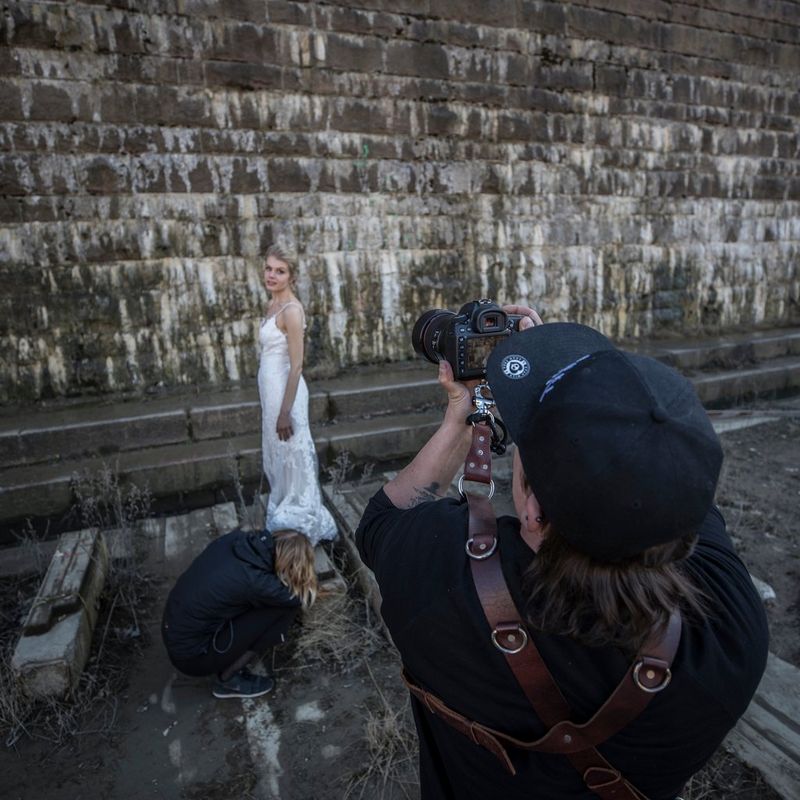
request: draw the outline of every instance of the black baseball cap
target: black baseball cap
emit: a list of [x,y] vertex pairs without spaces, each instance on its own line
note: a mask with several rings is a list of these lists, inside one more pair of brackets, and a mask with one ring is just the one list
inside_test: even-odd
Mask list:
[[508,337],[493,350],[487,362],[487,378],[502,418],[518,447],[524,472],[547,518],[574,547],[600,561],[618,561],[696,530],[712,505],[722,461],[722,449],[708,417],[690,381],[653,358],[622,352],[597,330],[574,323],[548,323]]

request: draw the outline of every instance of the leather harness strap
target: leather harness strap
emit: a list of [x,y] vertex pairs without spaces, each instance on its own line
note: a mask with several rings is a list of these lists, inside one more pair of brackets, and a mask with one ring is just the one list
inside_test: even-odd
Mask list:
[[[569,721],[570,709],[541,656],[532,638],[526,631],[508,590],[502,571],[499,554],[486,559],[470,559],[473,578],[485,615],[492,630],[492,640],[504,655],[517,680],[542,721],[550,727],[550,731],[539,743],[537,749],[547,752],[571,753],[595,746],[609,738],[638,716],[649,703],[655,694],[666,686],[671,677],[670,667],[679,643],[682,618],[674,611],[664,631],[650,637],[609,699],[588,722],[578,725]],[[485,497],[468,494],[471,519],[473,506],[483,508],[480,518],[485,516],[485,507],[492,508]]]
[[[465,492],[469,510],[469,524],[466,548],[476,589],[491,631],[492,644],[503,653],[516,679],[536,713],[549,731],[535,741],[524,741],[466,718],[420,687],[407,672],[403,671],[403,679],[411,692],[433,714],[496,756],[511,774],[517,774],[506,747],[566,755],[582,777],[586,786],[603,800],[648,800],[645,796],[622,776],[595,748],[634,720],[657,693],[667,686],[671,677],[670,668],[680,640],[681,618],[679,612],[673,612],[665,629],[650,637],[608,700],[586,723],[576,724],[569,720],[572,712],[524,625],[507,587],[497,549],[496,519],[488,497]],[[492,486],[488,426],[475,423],[472,445],[466,460],[464,478]]]

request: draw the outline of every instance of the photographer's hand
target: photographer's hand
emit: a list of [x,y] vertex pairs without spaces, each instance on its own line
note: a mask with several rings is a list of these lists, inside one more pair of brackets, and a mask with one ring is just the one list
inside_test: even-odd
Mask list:
[[442,424],[436,432],[410,463],[392,480],[385,485],[384,490],[391,502],[398,508],[407,509],[426,501],[438,499],[446,494],[448,487],[466,458],[471,443],[472,427],[466,424],[466,418],[473,410],[470,387],[477,382],[466,384],[454,380],[452,369],[448,362],[442,361],[439,366],[439,383],[447,392],[448,404]]
[[519,323],[519,330],[522,331],[538,325],[544,324],[538,313],[533,309],[529,307],[521,305],[505,305],[501,307],[506,313],[516,315],[523,317]]

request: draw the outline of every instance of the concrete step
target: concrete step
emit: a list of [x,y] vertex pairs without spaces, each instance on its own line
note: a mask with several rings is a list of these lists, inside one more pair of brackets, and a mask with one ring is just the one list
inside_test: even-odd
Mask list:
[[[26,465],[66,462],[95,455],[103,456],[155,446],[200,442],[260,432],[260,406],[256,386],[241,389],[187,394],[119,403],[54,403],[13,414],[6,408],[0,416],[0,470]],[[720,405],[733,403],[745,396],[797,389],[800,360],[800,330],[786,329],[699,340],[664,343],[625,343],[696,377],[703,402]],[[368,416],[398,414],[442,403],[433,365],[419,361],[410,363],[358,368],[340,377],[313,383],[310,387],[310,420],[313,427]],[[768,364],[777,359],[781,365],[762,373],[753,365]]]
[[690,339],[668,343],[650,342],[639,345],[635,343],[629,348],[623,343],[621,347],[638,351],[658,359],[683,372],[701,371],[725,368],[734,369],[749,364],[792,355],[800,356],[800,330],[789,328],[733,334],[727,336]]
[[[171,444],[189,443],[240,436],[260,431],[261,414],[257,388],[251,387],[223,392],[213,392],[203,396],[181,395],[116,404],[77,404],[45,406],[12,415],[6,410],[0,417],[0,469],[43,463],[61,463],[92,455],[109,456],[115,453]],[[441,395],[432,365],[417,362],[379,370],[362,368],[351,375],[310,385],[309,418],[313,427],[356,418],[408,411],[440,403]]]
[[[260,434],[168,445],[118,453],[109,458],[93,457],[66,464],[32,465],[0,472],[0,523],[7,531],[26,518],[52,518],[66,514],[75,501],[73,486],[80,475],[95,475],[107,467],[113,470],[123,490],[130,485],[146,487],[155,500],[170,498],[186,507],[210,505],[237,497],[236,483],[247,488],[259,484],[261,477],[261,446]],[[436,410],[353,421],[316,427],[312,431],[321,465],[333,464],[339,454],[346,452],[352,461],[362,463],[377,460],[376,451],[383,461],[400,458],[419,449],[435,430],[442,415]]]
[[[0,538],[28,517],[41,520],[63,516],[73,503],[74,474],[93,474],[107,466],[119,474],[122,482],[148,486],[161,511],[195,507],[233,498],[236,481],[253,488],[260,483],[260,408],[256,386],[236,390],[180,394],[118,404],[92,403],[47,404],[14,416],[7,408],[0,413]],[[310,407],[313,434],[323,470],[346,452],[350,463],[386,463],[412,455],[437,426],[442,398],[431,363],[421,362],[355,369],[340,377],[312,384]],[[634,343],[637,348],[690,374],[705,405],[720,408],[751,397],[796,392],[800,386],[800,329],[784,329],[700,340]]]
[[722,370],[692,375],[692,379],[701,400],[707,407],[728,406],[760,397],[781,395],[800,390],[800,356],[782,356],[750,367],[742,366],[732,370]]

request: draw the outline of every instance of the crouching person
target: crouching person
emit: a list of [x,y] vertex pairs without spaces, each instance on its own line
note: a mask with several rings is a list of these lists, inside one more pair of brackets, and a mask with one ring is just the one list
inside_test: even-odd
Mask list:
[[247,669],[275,645],[283,642],[299,608],[310,606],[315,600],[317,589],[313,549],[306,537],[293,531],[282,531],[272,534],[268,531],[248,532],[237,529],[211,542],[178,579],[168,597],[162,621],[162,637],[172,664],[182,673],[192,676],[216,676],[213,691],[215,698],[256,697],[271,691],[274,685],[273,677],[254,674]]

